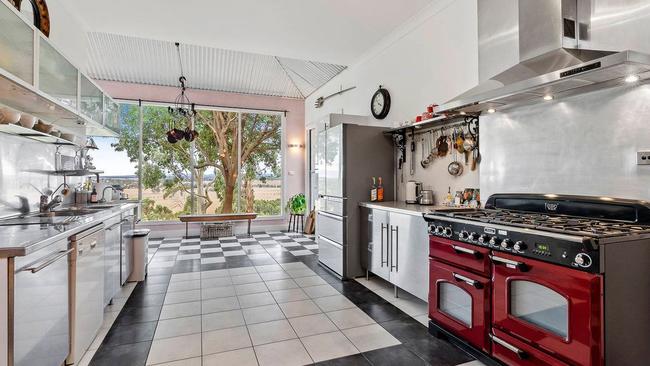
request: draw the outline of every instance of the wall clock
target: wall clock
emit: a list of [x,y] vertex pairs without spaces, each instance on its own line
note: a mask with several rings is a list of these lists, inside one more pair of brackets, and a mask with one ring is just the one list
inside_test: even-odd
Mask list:
[[389,92],[380,85],[378,89],[374,94],[371,99],[371,109],[373,116],[377,119],[384,119],[388,114],[390,110],[391,101]]
[[44,35],[49,37],[50,29],[50,25],[49,12],[45,0],[9,0],[11,4],[25,16],[32,21],[34,26],[41,31]]

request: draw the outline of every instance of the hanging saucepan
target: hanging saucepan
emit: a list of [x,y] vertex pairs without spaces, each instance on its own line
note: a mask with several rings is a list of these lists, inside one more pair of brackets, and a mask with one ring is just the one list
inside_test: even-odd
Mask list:
[[190,142],[195,140],[198,136],[199,135],[198,131],[190,129],[189,125],[185,130],[184,132],[184,136],[185,140]]
[[167,137],[167,141],[172,144],[177,142],[177,140],[174,135],[174,130],[170,130],[166,132]]
[[453,176],[459,176],[462,174],[463,170],[463,166],[457,161],[452,161],[448,166],[448,173]]

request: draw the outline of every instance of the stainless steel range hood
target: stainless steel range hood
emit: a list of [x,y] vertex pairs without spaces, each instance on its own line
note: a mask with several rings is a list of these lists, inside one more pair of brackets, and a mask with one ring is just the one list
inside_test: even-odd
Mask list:
[[[439,114],[453,115],[461,113],[480,113],[551,100],[619,85],[635,80],[650,79],[650,55],[633,51],[606,51],[582,48],[599,44],[594,38],[592,27],[593,8],[599,4],[597,0],[483,0],[479,4],[479,58],[481,79],[484,73],[495,70],[494,63],[502,62],[503,55],[518,47],[519,63],[482,82],[474,88],[439,107]],[[617,1],[629,6],[630,1],[608,0],[610,4]],[[644,30],[634,29],[628,31],[637,32]]]

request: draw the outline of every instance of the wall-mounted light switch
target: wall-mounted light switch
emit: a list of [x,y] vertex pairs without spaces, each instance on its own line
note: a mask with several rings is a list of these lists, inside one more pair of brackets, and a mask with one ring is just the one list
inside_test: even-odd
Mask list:
[[650,150],[642,150],[637,152],[637,165],[650,165]]

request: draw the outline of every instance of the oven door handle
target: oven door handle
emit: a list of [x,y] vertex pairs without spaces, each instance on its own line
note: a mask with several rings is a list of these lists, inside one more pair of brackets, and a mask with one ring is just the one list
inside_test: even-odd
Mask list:
[[526,272],[529,270],[529,266],[524,263],[492,255],[489,256],[491,260],[495,265],[499,264],[503,264],[507,267],[516,269],[522,272]]
[[452,272],[453,277],[458,281],[460,281],[464,282],[469,285],[479,290],[483,288],[483,284],[480,282],[459,274],[455,273]]
[[461,253],[468,254],[473,256],[477,259],[481,259],[483,257],[482,253],[478,252],[478,251],[462,247],[456,245],[452,245],[451,247],[456,253],[461,254]]
[[491,334],[489,335],[492,341],[517,354],[518,357],[523,360],[529,358],[528,353],[516,347],[497,337]]

